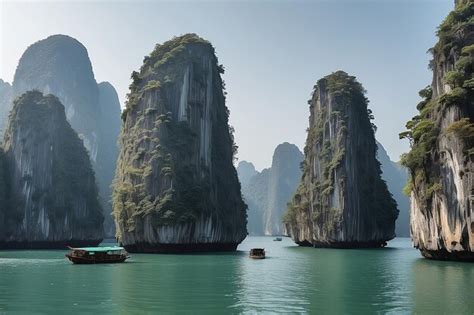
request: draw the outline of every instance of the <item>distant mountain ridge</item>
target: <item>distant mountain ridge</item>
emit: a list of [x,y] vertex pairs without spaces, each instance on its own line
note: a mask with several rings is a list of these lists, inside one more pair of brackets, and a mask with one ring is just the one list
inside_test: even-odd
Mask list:
[[400,212],[396,222],[395,232],[398,237],[410,237],[409,215],[410,203],[408,196],[404,195],[403,190],[408,178],[408,174],[407,169],[398,163],[391,160],[382,144],[377,141],[378,150],[377,151],[377,158],[381,164],[382,174],[382,179],[386,181],[389,190],[397,203]]
[[27,48],[19,60],[12,86],[0,80],[0,133],[6,129],[6,123],[13,103],[13,99],[27,91],[37,90],[45,94],[54,94],[64,106],[66,117],[72,128],[76,131],[87,150],[93,166],[99,190],[99,195],[105,218],[104,226],[106,237],[112,237],[116,233],[111,213],[111,187],[118,153],[117,140],[120,130],[120,119],[121,109],[117,94],[113,86],[108,81],[97,84],[87,50],[78,40],[69,36],[59,34],[50,36],[34,43]]
[[252,163],[245,161],[241,161],[238,166],[237,170],[242,187],[242,193],[248,206],[248,230],[251,235],[278,235],[285,234],[282,218],[288,201],[290,200],[296,188],[301,176],[300,164],[303,159],[303,155],[296,145],[285,142],[277,146],[274,152],[272,162],[272,166],[257,173]]

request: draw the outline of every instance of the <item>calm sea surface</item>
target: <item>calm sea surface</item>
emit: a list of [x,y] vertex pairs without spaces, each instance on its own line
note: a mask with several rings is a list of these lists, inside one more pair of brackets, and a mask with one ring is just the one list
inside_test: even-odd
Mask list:
[[[417,250],[412,249],[410,239],[400,238],[390,242],[388,248],[377,250],[351,250],[300,248],[287,238],[280,242],[273,242],[271,237],[248,237],[239,247],[239,252],[229,254],[167,255],[134,254],[128,262],[121,264],[99,265],[73,265],[64,259],[65,251],[0,251],[0,312],[36,313],[123,313],[162,313],[177,312],[200,313],[266,313],[271,312],[294,313],[424,313],[429,314],[450,313],[461,313],[472,314],[474,310],[474,264],[430,261],[421,258]],[[268,259],[263,260],[250,260],[246,252],[253,247],[265,247]]]

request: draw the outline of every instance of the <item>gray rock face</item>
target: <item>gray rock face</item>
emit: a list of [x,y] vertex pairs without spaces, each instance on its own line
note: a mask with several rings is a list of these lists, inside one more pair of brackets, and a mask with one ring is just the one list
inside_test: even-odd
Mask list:
[[411,209],[410,215],[411,233],[414,246],[419,249],[425,258],[474,261],[474,104],[473,82],[474,34],[469,22],[474,15],[474,3],[470,1],[457,1],[455,9],[441,25],[438,32],[439,41],[433,49],[433,59],[430,65],[433,71],[433,80],[431,86],[419,92],[425,98],[417,107],[421,113],[407,123],[408,132],[401,134],[411,140],[412,147],[410,152],[403,157],[402,161],[410,169]]
[[251,178],[258,173],[252,163],[245,161],[240,161],[236,169],[238,174],[239,180],[241,184],[242,187],[247,186],[249,183]]
[[67,119],[83,141],[85,146],[89,153],[92,161],[96,162],[98,147],[97,118],[99,93],[86,48],[79,42],[73,38],[63,35],[54,35],[37,42],[28,47],[21,57],[14,76],[13,87],[15,98],[27,91],[36,90],[57,96],[65,108]]
[[101,203],[104,209],[106,234],[110,237],[114,235],[114,227],[111,212],[111,186],[117,158],[117,141],[120,125],[120,105],[114,88],[107,82],[97,84],[86,48],[76,39],[63,35],[54,35],[30,45],[20,59],[14,78],[13,87],[13,96],[17,97],[27,91],[35,89],[46,94],[50,93],[58,97],[65,108],[67,119],[82,140],[89,154],[97,178]]
[[8,82],[4,82],[4,81],[0,79],[0,135],[3,135],[4,131],[5,131],[8,119],[8,114],[11,107],[11,105],[13,97],[13,91],[12,87]]
[[234,250],[247,234],[246,227],[246,206],[241,198],[240,186],[233,163],[233,156],[236,150],[228,123],[228,113],[223,92],[222,67],[218,65],[214,50],[210,43],[193,34],[186,34],[159,45],[146,57],[139,73],[132,73],[133,80],[126,108],[122,115],[123,121],[120,139],[120,150],[114,187],[113,205],[118,239],[130,252],[166,252]]
[[103,82],[98,85],[99,91],[99,106],[100,114],[98,117],[98,129],[99,139],[97,160],[95,164],[95,168],[96,176],[100,193],[101,203],[104,210],[104,215],[105,219],[104,224],[105,233],[106,237],[111,237],[115,236],[115,225],[112,214],[112,191],[111,184],[115,175],[116,163],[118,152],[117,140],[119,135],[121,122],[119,118],[121,114],[121,110],[118,96],[114,87],[108,82]]
[[285,228],[283,222],[283,215],[287,207],[287,203],[291,200],[301,178],[301,163],[304,157],[296,145],[284,143],[277,146],[274,153],[272,163],[268,188],[268,204],[264,215],[265,229],[265,235],[279,235],[286,234]]
[[305,150],[305,156],[302,180],[285,216],[288,231],[295,242],[301,245],[321,247],[380,247],[395,236],[395,223],[398,213],[395,202],[388,191],[386,184],[381,178],[380,164],[376,159],[376,146],[373,127],[370,122],[364,88],[355,79],[344,72],[338,71],[318,81],[310,103],[310,114],[308,135]]
[[103,239],[103,221],[102,210],[99,203],[94,175],[87,152],[83,146],[82,142],[66,120],[64,108],[57,98],[51,95],[43,96],[39,91],[25,93],[15,101],[11,114],[8,127],[5,133],[4,144],[10,191],[9,205],[2,211],[4,224],[3,237],[0,241],[0,247],[15,248],[63,248],[67,245],[96,245]]
[[[272,166],[259,173],[255,171],[253,164],[245,161],[240,162],[237,169],[242,186],[242,193],[248,206],[248,230],[251,235],[280,235],[285,234],[285,228],[282,219],[288,203],[293,195],[297,187],[301,177],[301,172],[300,165],[303,160],[303,155],[296,146],[285,142],[277,146],[273,155]],[[253,173],[253,176],[248,176]]]
[[268,190],[270,179],[271,169],[263,169],[261,172],[252,177],[247,185],[242,187],[242,194],[248,206],[248,219],[247,228],[250,235],[265,235],[265,227],[264,218],[268,203]]
[[402,192],[408,178],[408,170],[400,164],[391,160],[383,146],[377,141],[377,158],[381,164],[382,174],[382,179],[386,181],[389,190],[398,205],[399,213],[396,223],[396,228],[395,230],[397,237],[409,237],[410,235],[409,217],[410,205],[410,199]]

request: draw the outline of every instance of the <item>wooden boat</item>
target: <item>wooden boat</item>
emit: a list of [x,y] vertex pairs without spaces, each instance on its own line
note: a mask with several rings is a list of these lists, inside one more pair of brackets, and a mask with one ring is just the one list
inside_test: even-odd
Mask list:
[[277,237],[272,240],[274,241],[282,241],[282,237]]
[[87,264],[110,263],[119,263],[123,262],[130,257],[123,247],[112,246],[114,247],[95,247],[73,248],[69,247],[71,252],[65,255],[72,263],[77,264]]
[[252,248],[249,253],[249,257],[253,259],[264,259],[265,257],[265,252],[264,248]]

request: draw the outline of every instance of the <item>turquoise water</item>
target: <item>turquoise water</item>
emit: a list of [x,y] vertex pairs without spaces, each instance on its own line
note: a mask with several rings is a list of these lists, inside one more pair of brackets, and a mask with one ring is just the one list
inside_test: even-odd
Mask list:
[[[474,313],[474,264],[464,263],[428,261],[420,257],[419,252],[411,248],[410,240],[401,238],[390,242],[388,248],[377,250],[352,250],[299,248],[287,237],[281,242],[273,242],[271,237],[249,237],[238,247],[239,251],[231,254],[165,255],[133,254],[130,260],[123,264],[97,265],[73,265],[64,259],[65,251],[0,251],[0,312],[79,313],[167,313],[171,312],[214,313],[260,313],[271,312],[294,313],[422,313]],[[246,252],[253,247],[266,247],[268,259],[263,260],[250,260]]]

